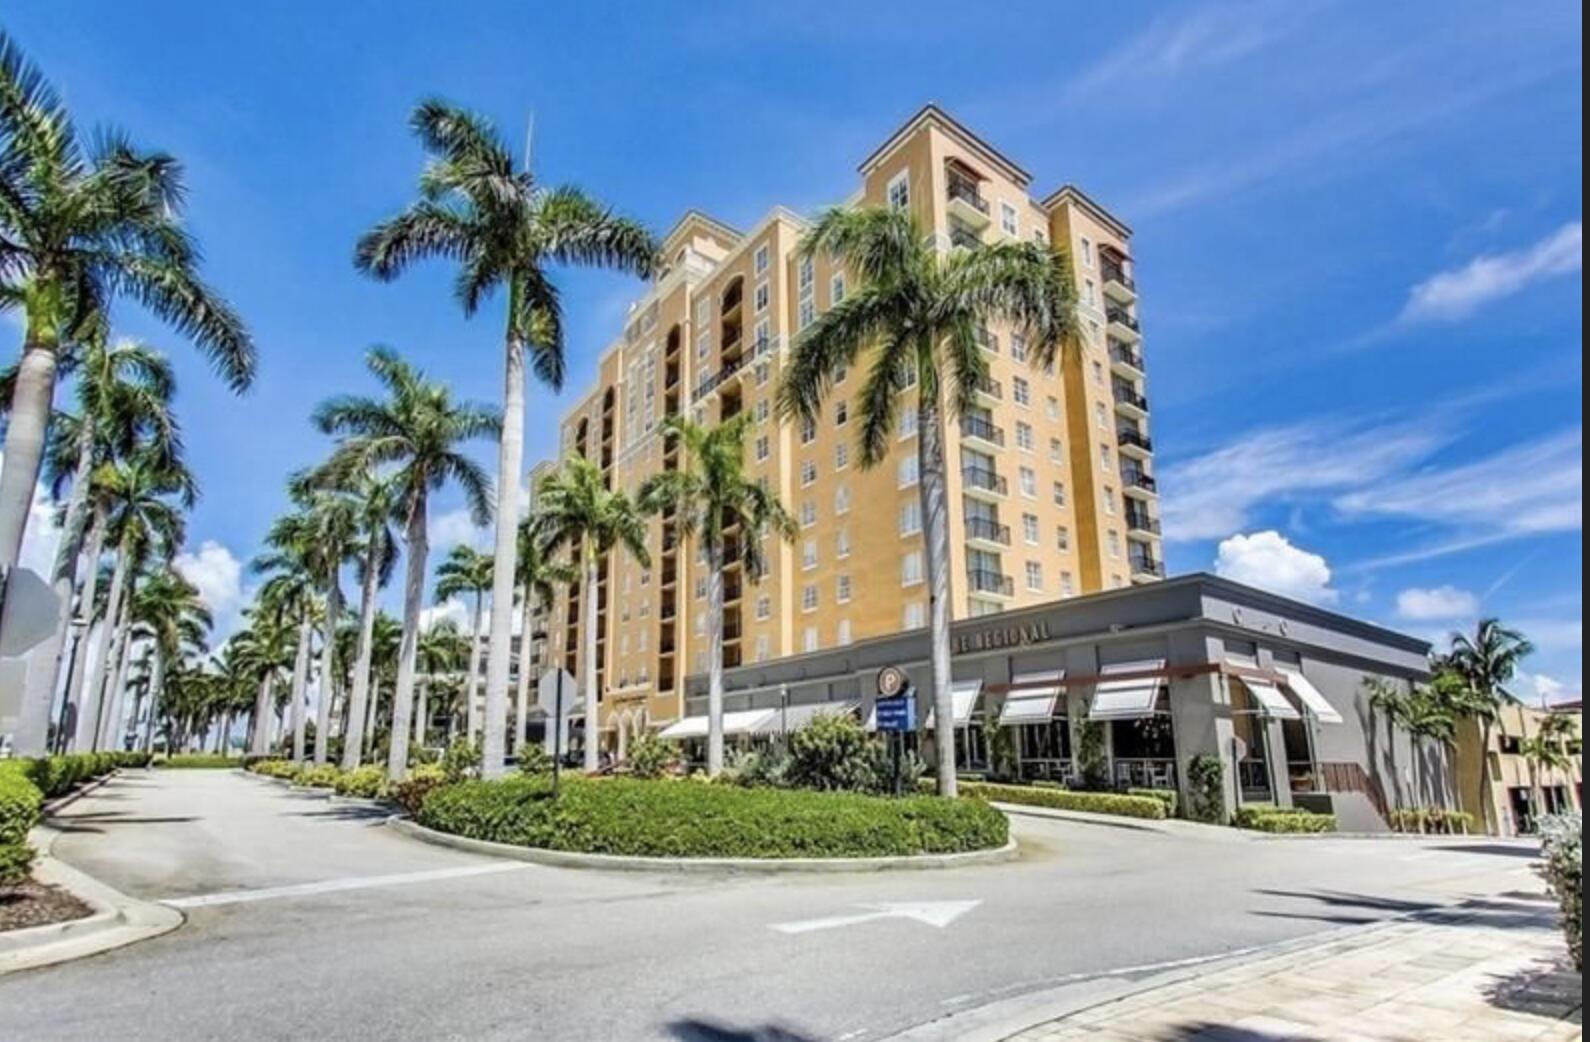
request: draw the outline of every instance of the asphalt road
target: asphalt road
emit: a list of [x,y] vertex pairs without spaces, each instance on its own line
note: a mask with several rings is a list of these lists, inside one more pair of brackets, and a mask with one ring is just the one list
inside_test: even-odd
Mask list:
[[807,876],[678,876],[555,869],[465,855],[398,836],[373,816],[232,772],[176,771],[125,775],[64,811],[56,855],[133,896],[176,903],[190,919],[173,934],[80,962],[0,978],[0,1037],[34,1042],[236,1040],[680,1040],[875,1040],[954,1011],[1091,976],[1146,974],[1156,965],[1274,943],[1495,889],[1502,875],[1530,888],[1528,848],[1486,841],[1254,840],[1225,830],[1017,817],[1022,857],[1008,864],[939,871]]

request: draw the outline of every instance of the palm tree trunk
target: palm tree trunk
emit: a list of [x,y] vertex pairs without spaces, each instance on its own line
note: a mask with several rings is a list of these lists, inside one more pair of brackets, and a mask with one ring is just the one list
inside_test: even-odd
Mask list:
[[126,690],[126,677],[130,664],[133,641],[132,622],[130,615],[131,589],[129,584],[128,600],[130,609],[125,612],[115,662],[115,668],[103,697],[104,712],[99,747],[108,750],[117,750],[121,747]]
[[587,538],[583,551],[585,558],[583,591],[585,619],[582,627],[581,640],[583,646],[584,690],[584,769],[589,773],[595,773],[600,769],[598,715],[598,688],[597,637],[598,611],[597,579],[598,569],[595,549]]
[[119,550],[109,593],[99,646],[94,657],[94,665],[88,676],[84,678],[79,701],[79,713],[75,745],[77,752],[94,751],[99,730],[102,706],[101,693],[104,687],[111,646],[117,634],[130,566],[130,555],[125,544]]
[[258,756],[266,754],[269,750],[270,722],[274,675],[273,671],[267,671],[259,683],[252,719],[249,748],[250,755]]
[[[57,335],[52,322],[35,320],[30,314],[22,353],[18,367],[4,441],[3,461],[0,465],[0,574],[8,574],[17,565],[39,475],[47,429],[52,409],[57,370]],[[0,614],[0,633],[7,629],[7,620]]]
[[141,750],[147,754],[153,751],[153,737],[161,708],[165,675],[165,657],[156,641],[153,650],[153,660],[151,674],[148,715]]
[[373,538],[364,563],[365,574],[361,599],[360,632],[351,695],[348,707],[348,725],[345,737],[341,767],[347,771],[360,766],[363,741],[363,725],[370,690],[373,630],[380,569],[376,542]]
[[362,730],[363,756],[373,761],[374,736],[377,729],[379,712],[380,690],[380,678],[379,674],[373,674],[371,680],[371,692],[367,707],[364,725]]
[[341,611],[341,599],[340,582],[334,569],[326,591],[326,611],[322,626],[322,648],[316,711],[316,729],[314,753],[314,763],[321,764],[327,763],[331,714],[336,682],[336,627]]
[[483,650],[482,628],[483,608],[483,594],[478,589],[475,594],[468,673],[464,687],[465,699],[466,737],[471,744],[478,743],[481,727],[481,706],[477,699],[480,682],[480,661]]
[[941,409],[935,393],[923,393],[919,405],[919,483],[924,525],[926,573],[930,594],[931,657],[934,713],[934,745],[937,761],[937,790],[940,796],[952,798],[957,795],[954,716],[951,692],[952,674],[950,642],[950,553]]
[[504,774],[507,700],[511,645],[511,626],[517,566],[516,560],[524,422],[524,344],[513,334],[505,342],[504,403],[498,475],[491,619],[484,708],[485,730],[482,747],[482,777],[490,779]]
[[515,756],[522,756],[527,736],[527,716],[529,708],[529,691],[531,676],[531,657],[533,642],[532,637],[535,593],[532,583],[524,585],[521,612],[521,629],[518,658],[519,666],[517,678],[515,706],[515,738],[513,749]]
[[716,777],[722,772],[724,757],[723,709],[724,584],[723,579],[723,550],[721,537],[707,539],[708,583],[708,717],[707,772],[709,777]]
[[416,680],[417,709],[413,723],[413,740],[415,744],[424,747],[427,738],[428,710],[428,682],[423,679]]
[[300,764],[304,759],[306,748],[306,706],[308,679],[313,639],[313,621],[307,610],[300,622],[292,683],[291,725],[292,729],[292,759]]
[[417,649],[428,553],[427,515],[428,511],[426,493],[422,484],[415,495],[408,520],[406,573],[404,597],[404,610],[393,704],[387,767],[388,776],[393,781],[401,781],[407,773],[409,732],[411,725],[411,710],[415,699]]
[[60,614],[52,635],[45,644],[32,652],[25,683],[24,699],[13,743],[14,754],[24,756],[39,755],[47,751],[49,723],[60,679],[64,650],[73,612],[73,599],[83,542],[83,532],[90,480],[94,426],[92,415],[85,415],[82,421],[70,496],[52,570],[51,583],[59,602]]
[[86,674],[89,668],[88,657],[99,573],[99,563],[103,554],[106,535],[106,516],[103,506],[97,506],[88,541],[88,552],[83,563],[85,573],[82,584],[82,590],[77,600],[76,613],[83,621],[83,628],[74,647],[68,687],[62,697],[77,710],[72,745],[76,746],[76,735],[84,713],[83,697]]

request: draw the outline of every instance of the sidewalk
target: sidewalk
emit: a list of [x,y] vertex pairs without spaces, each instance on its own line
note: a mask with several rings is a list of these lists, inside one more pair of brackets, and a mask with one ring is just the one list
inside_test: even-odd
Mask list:
[[1078,1011],[1009,1036],[1008,1042],[1050,1042],[1087,1039],[1099,1042],[1265,1042],[1324,1040],[1482,1042],[1529,1039],[1555,1042],[1581,1038],[1582,980],[1568,962],[1553,904],[1534,894],[1506,894],[1191,977]]

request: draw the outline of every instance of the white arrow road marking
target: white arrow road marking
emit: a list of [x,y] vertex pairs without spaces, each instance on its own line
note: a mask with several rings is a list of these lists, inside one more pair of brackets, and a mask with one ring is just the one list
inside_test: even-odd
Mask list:
[[838,928],[886,919],[908,919],[941,929],[982,903],[979,899],[965,901],[873,903],[856,905],[869,911],[851,914],[773,924],[769,927],[784,934],[796,934]]
[[175,908],[193,908],[315,895],[325,893],[389,886],[524,870],[535,866],[526,863],[495,862],[487,864],[469,865],[443,869],[376,876],[349,877],[315,882],[249,890],[237,890],[161,900],[162,904]]

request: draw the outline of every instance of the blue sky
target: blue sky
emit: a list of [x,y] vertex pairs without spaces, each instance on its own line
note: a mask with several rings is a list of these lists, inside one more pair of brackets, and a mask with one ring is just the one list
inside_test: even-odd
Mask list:
[[[881,5],[618,5],[434,4],[254,5],[13,1],[3,23],[62,90],[84,124],[113,123],[185,160],[209,275],[250,318],[263,354],[259,385],[244,399],[230,397],[185,344],[129,309],[120,329],[171,349],[183,378],[180,405],[204,490],[185,563],[225,612],[235,610],[252,580],[237,570],[284,501],[281,478],[326,450],[305,419],[320,397],[365,386],[363,349],[388,342],[474,398],[497,400],[497,316],[463,321],[439,266],[381,286],[358,277],[349,260],[357,233],[409,199],[420,160],[404,119],[418,97],[437,92],[488,113],[517,141],[532,112],[540,176],[574,181],[662,231],[688,206],[746,227],[775,203],[809,211],[851,192],[858,160],[922,103],[936,100],[1035,173],[1039,192],[1074,181],[1133,225],[1171,570],[1215,569],[1435,639],[1485,613],[1519,623],[1540,645],[1520,694],[1575,693],[1581,678],[1582,25],[1577,4],[1186,4],[1057,12],[1057,5],[912,4],[906,17]],[[638,286],[610,275],[566,275],[573,387],[583,385]],[[552,449],[559,400],[532,387],[529,459]],[[444,501],[438,535],[464,534]]]

